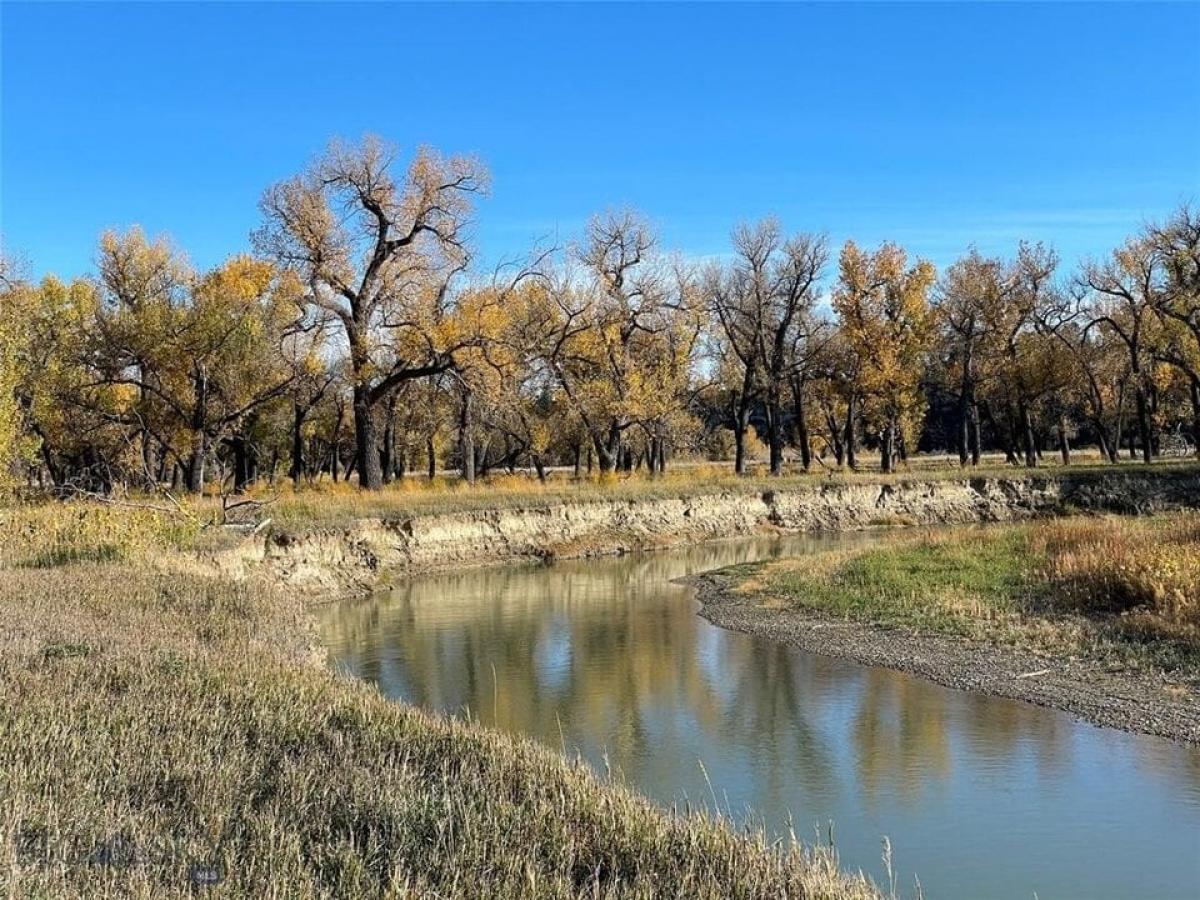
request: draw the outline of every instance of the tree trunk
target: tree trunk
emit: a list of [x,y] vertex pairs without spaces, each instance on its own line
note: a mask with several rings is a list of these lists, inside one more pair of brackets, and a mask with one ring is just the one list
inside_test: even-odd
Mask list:
[[334,434],[332,434],[332,444],[329,449],[329,474],[334,476],[334,484],[337,485],[337,468],[342,464],[342,421],[346,416],[346,403],[338,399],[337,406],[337,418],[334,422]]
[[778,387],[774,383],[767,397],[767,415],[769,458],[769,472],[772,477],[782,476],[783,448],[783,441],[781,415],[781,407]]
[[745,426],[743,425],[740,416],[735,419],[734,431],[735,449],[734,469],[736,475],[741,475],[745,474]]
[[1022,398],[1019,402],[1018,411],[1025,457],[1025,463],[1027,467],[1037,467],[1038,463],[1037,447],[1028,406]]
[[833,412],[826,407],[824,411],[826,428],[829,436],[829,444],[833,450],[837,467],[842,468],[844,461],[844,448],[842,430],[842,425],[837,422]]
[[741,389],[734,412],[735,454],[735,474],[740,475],[745,474],[745,436],[748,430],[751,401],[751,393],[753,385],[753,370],[752,366],[747,365],[744,370]]
[[620,429],[617,423],[613,422],[610,426],[606,440],[599,435],[593,435],[593,443],[598,460],[601,474],[613,471],[621,465],[620,452]]
[[208,381],[207,374],[202,368],[193,372],[193,384],[194,394],[191,420],[192,444],[187,473],[187,488],[190,493],[203,493],[204,481],[204,469],[208,448],[206,428],[207,422],[207,401]]
[[1139,438],[1141,443],[1143,461],[1148,464],[1152,461],[1153,448],[1150,416],[1145,386],[1141,381],[1140,375],[1135,375],[1138,379],[1136,394]]
[[193,449],[189,457],[186,475],[187,490],[192,493],[199,494],[203,492],[205,471],[205,461],[207,453],[207,442],[205,432],[201,432],[193,439]]
[[359,384],[354,386],[353,399],[354,418],[356,437],[356,465],[358,472],[359,487],[364,490],[379,491],[383,486],[383,479],[374,411],[369,389],[366,385]]
[[230,441],[234,454],[234,492],[239,494],[245,492],[251,481],[251,452],[247,442],[243,436],[235,435]]
[[426,440],[427,466],[428,480],[433,481],[436,476],[437,466],[436,451],[433,437],[429,436]]
[[958,411],[959,417],[958,444],[958,455],[961,467],[967,467],[970,457],[970,415],[971,405],[966,378],[964,377],[960,392]]
[[1192,431],[1193,449],[1196,456],[1200,459],[1200,379],[1192,379],[1190,383],[1190,393],[1193,417],[1192,426]]
[[295,488],[300,487],[304,466],[304,455],[302,430],[307,413],[299,402],[294,402],[293,407],[291,465],[289,472]]
[[1071,459],[1071,450],[1067,433],[1066,423],[1063,417],[1060,416],[1057,425],[1057,432],[1059,443],[1060,455],[1064,466],[1070,465]]
[[380,463],[383,483],[389,483],[394,479],[396,446],[395,423],[396,397],[395,392],[392,392],[387,401],[385,408],[385,423]]
[[793,422],[795,433],[795,441],[800,453],[802,467],[805,472],[810,471],[811,461],[811,451],[809,434],[805,411],[803,384],[802,380],[796,379],[793,383]]
[[971,404],[970,415],[970,444],[971,464],[976,467],[980,464],[982,443],[981,436],[980,419],[978,403],[973,401]]
[[581,444],[577,442],[574,446],[573,455],[574,470],[573,475],[576,480],[581,479],[582,469],[582,449]]
[[895,448],[895,425],[889,420],[885,426],[881,436],[880,449],[881,470],[885,473],[890,473],[894,471]]
[[476,479],[476,467],[473,422],[473,396],[471,390],[463,390],[459,423],[460,441],[461,471],[463,479],[472,486]]
[[856,447],[856,438],[855,419],[856,415],[855,404],[855,399],[852,394],[847,401],[847,412],[844,429],[844,451],[847,464],[851,470],[857,470]]

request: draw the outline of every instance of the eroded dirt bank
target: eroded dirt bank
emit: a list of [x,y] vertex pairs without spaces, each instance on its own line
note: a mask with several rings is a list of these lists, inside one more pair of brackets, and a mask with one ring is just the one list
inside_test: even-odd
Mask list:
[[570,558],[658,548],[767,530],[804,531],[845,531],[883,525],[918,525],[1002,521],[1082,510],[1130,513],[1200,506],[1200,472],[1189,470],[1110,472],[1012,477],[952,478],[881,482],[824,482],[761,493],[733,491],[710,493],[698,485],[695,495],[641,500],[596,500],[534,508],[516,508],[359,520],[352,527],[302,532],[266,531],[218,557],[221,568],[234,573],[257,571],[313,596],[368,590],[381,581],[432,570],[526,559]]
[[717,571],[686,580],[697,587],[702,616],[720,627],[780,641],[810,652],[851,660],[858,663],[909,672],[948,687],[1025,701],[1066,711],[1092,724],[1200,744],[1200,699],[1191,685],[1170,682],[1155,672],[1110,671],[1097,662],[1081,659],[1049,658],[1014,648],[995,646],[958,637],[920,633],[826,617],[807,610],[765,609],[754,597],[736,592],[730,579]]

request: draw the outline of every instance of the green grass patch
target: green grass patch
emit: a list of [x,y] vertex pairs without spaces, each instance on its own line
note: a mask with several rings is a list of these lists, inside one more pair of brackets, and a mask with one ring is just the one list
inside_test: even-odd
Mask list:
[[1200,681],[1200,519],[1192,512],[1141,519],[1097,517],[895,534],[880,545],[840,550],[742,568],[728,577],[770,607],[802,609],[832,617],[918,631],[959,635],[995,644],[1012,645],[1048,655],[1089,657],[1114,668],[1154,667]]

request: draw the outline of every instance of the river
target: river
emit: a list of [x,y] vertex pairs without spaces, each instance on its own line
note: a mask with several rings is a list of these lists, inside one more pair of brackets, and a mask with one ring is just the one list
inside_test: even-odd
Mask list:
[[665,552],[537,565],[493,567],[416,578],[369,599],[335,604],[324,609],[320,628],[334,666],[376,684],[387,696],[524,735],[585,759],[661,804],[713,808],[813,842],[832,836],[845,868],[864,870],[883,884],[882,840],[889,837],[902,896],[912,895],[915,875],[929,898],[1200,897],[1200,751],[1160,739],[1093,727],[1062,713],[1019,702],[951,690],[902,673],[827,658],[715,627],[698,616],[691,590],[672,579],[740,562],[804,553],[832,541],[871,540],[864,536],[736,539]]

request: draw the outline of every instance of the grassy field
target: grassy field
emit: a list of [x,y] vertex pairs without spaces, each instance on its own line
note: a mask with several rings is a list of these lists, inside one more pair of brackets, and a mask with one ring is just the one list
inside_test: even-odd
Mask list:
[[331,897],[870,897],[871,886],[842,874],[828,852],[767,845],[760,835],[708,817],[667,815],[619,786],[598,780],[586,767],[541,747],[387,701],[372,688],[334,675],[313,658],[309,620],[299,600],[263,583],[224,581],[178,564],[164,572],[155,562],[162,548],[186,546],[196,538],[189,528],[153,512],[79,510],[67,505],[39,511],[33,525],[55,532],[53,540],[17,542],[31,521],[27,514],[4,536],[0,567],[0,886],[9,897],[186,897],[219,879],[214,896]]
[[1200,514],[1191,512],[1146,518],[1084,517],[1007,525],[896,533],[882,544],[745,567],[737,573],[741,591],[754,593],[768,606],[805,609],[835,617],[915,630],[954,634],[997,644],[1009,644],[1052,656],[1087,656],[1114,667],[1155,667],[1200,682]]

